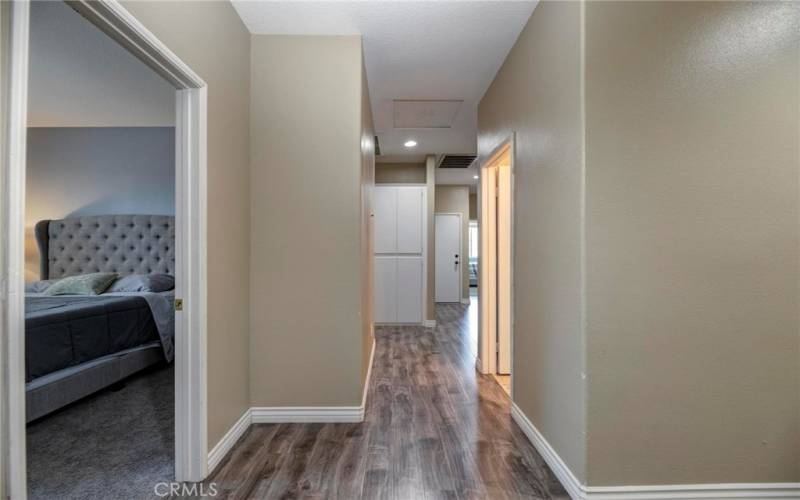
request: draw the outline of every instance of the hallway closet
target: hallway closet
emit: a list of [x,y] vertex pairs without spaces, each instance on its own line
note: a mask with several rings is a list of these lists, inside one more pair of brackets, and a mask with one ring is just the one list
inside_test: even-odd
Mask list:
[[380,323],[422,323],[423,309],[426,244],[426,222],[425,217],[426,195],[424,186],[398,186],[382,185],[375,188],[374,218],[375,238],[375,322]]

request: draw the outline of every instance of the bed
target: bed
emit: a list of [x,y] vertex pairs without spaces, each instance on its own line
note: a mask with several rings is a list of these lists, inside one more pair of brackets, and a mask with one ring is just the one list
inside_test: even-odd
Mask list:
[[[40,293],[26,293],[26,417],[29,422],[120,381],[151,365],[172,361],[174,353],[174,290],[155,293],[145,292],[105,293],[96,296],[78,295],[51,296]],[[174,217],[158,215],[103,215],[39,221],[34,229],[40,254],[40,274],[42,281],[98,272],[114,272],[120,276],[158,274],[175,275],[175,238]]]

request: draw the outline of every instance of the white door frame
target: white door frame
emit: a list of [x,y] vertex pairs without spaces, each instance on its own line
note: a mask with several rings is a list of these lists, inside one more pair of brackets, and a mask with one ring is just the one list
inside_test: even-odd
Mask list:
[[515,187],[515,134],[512,133],[497,145],[486,157],[479,160],[480,183],[478,208],[479,214],[479,329],[480,357],[476,365],[482,374],[496,374],[497,364],[497,343],[487,328],[490,314],[490,297],[484,280],[489,276],[486,264],[486,245],[484,229],[487,225],[486,214],[483,208],[485,201],[484,197],[487,187],[488,177],[485,173],[485,169],[492,166],[498,160],[500,156],[508,152],[510,157],[510,201],[511,234],[510,291],[509,295],[511,304],[510,313],[511,317],[510,334],[511,368],[511,395],[513,401],[514,375],[514,322],[515,298],[514,294],[515,236]]
[[[175,474],[178,481],[198,481],[204,479],[208,472],[206,364],[206,329],[207,153],[207,84],[115,0],[74,0],[66,3],[176,87],[176,297],[183,299],[183,310],[175,313]],[[6,99],[1,106],[6,145],[0,159],[0,315],[2,321],[0,353],[3,371],[0,399],[0,437],[0,488],[6,497],[23,500],[27,494],[25,435],[24,318],[24,254],[26,115],[28,74],[29,4],[27,0],[9,1],[10,19],[4,24],[10,28],[10,43],[2,45],[3,79],[8,85]]]
[[[459,220],[459,263],[462,267],[459,268],[459,285],[458,290],[459,298],[458,303],[463,303],[463,248],[463,214],[459,212],[434,212],[434,234],[435,236],[436,216],[440,215],[457,216]],[[435,274],[434,276],[434,292],[435,290]],[[467,265],[469,262],[467,256]],[[435,254],[434,256],[434,264],[435,262]],[[436,301],[434,295],[434,300]]]

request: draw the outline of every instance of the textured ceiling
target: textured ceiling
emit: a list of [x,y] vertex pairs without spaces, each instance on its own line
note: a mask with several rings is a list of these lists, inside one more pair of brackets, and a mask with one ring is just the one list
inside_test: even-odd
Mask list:
[[[535,1],[377,1],[341,2],[269,1],[233,0],[233,5],[252,34],[362,35],[373,116],[383,155],[463,153],[476,153],[477,104],[496,73],[536,5]],[[394,100],[462,100],[449,128],[414,129],[394,127]],[[411,151],[402,145],[409,139],[415,139],[419,145]]]
[[394,115],[393,124],[394,128],[450,128],[463,102],[460,100],[395,100],[393,104],[394,108]]

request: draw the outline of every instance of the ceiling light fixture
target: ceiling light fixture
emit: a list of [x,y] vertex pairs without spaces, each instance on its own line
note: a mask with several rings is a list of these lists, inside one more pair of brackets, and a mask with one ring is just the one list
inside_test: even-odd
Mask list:
[[404,145],[407,148],[412,148],[417,146],[417,142],[414,140],[409,140],[405,142]]
[[474,175],[473,178],[473,179],[477,179],[475,180],[479,179],[479,176],[478,175]]

